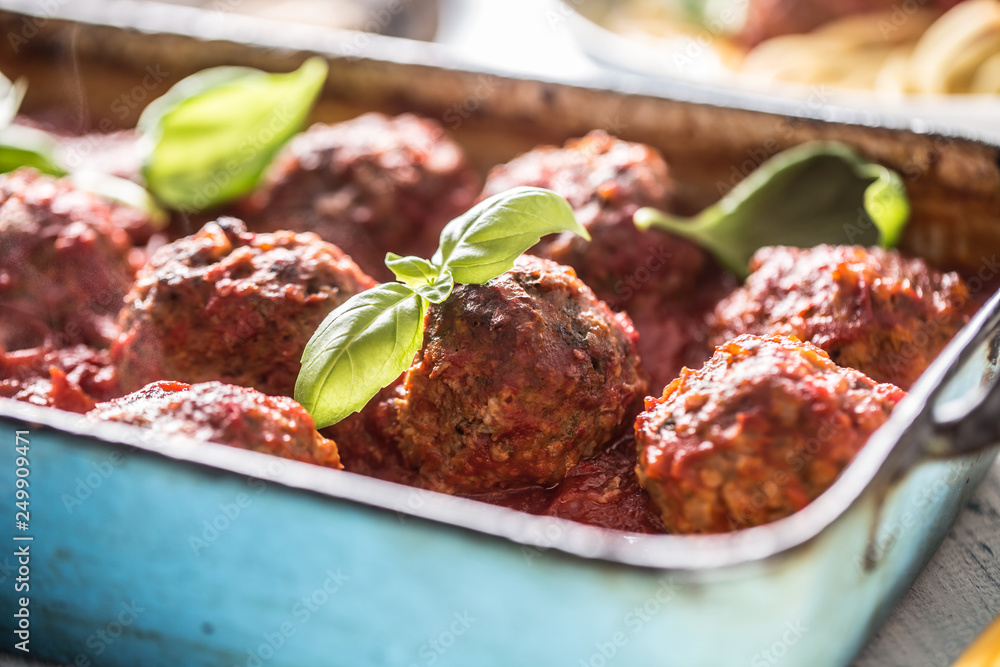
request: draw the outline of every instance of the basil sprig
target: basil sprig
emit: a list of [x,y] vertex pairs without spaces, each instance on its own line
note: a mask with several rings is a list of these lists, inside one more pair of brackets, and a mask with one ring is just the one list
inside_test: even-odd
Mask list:
[[13,124],[27,88],[26,82],[22,79],[13,83],[0,74],[0,173],[7,173],[22,167],[30,167],[48,175],[61,178],[68,176],[78,188],[141,210],[147,214],[154,226],[161,228],[166,226],[169,220],[166,213],[142,186],[129,180],[104,173],[92,171],[77,171],[72,173],[61,164],[58,155],[59,141],[46,131],[28,126]]
[[56,139],[45,131],[23,125],[11,125],[0,129],[0,173],[6,173],[22,167],[31,167],[42,173],[57,177],[65,176],[67,172],[59,164],[56,158],[58,143]]
[[900,175],[883,166],[868,162],[846,145],[836,142],[810,142],[782,152],[765,162],[718,202],[692,218],[677,217],[648,207],[635,212],[634,223],[641,229],[658,228],[693,241],[711,253],[727,268],[740,277],[747,276],[749,260],[760,247],[782,245],[807,248],[822,244],[880,245],[887,248],[897,245],[911,210]]
[[[301,128],[325,82],[328,70],[327,61],[317,57],[308,59],[297,71],[279,75],[244,67],[218,67],[205,69],[180,81],[144,109],[138,123],[143,161],[142,174],[149,192],[141,191],[141,186],[107,174],[73,173],[77,186],[146,210],[156,225],[164,226],[169,218],[156,201],[185,212],[208,209],[249,193],[282,146]],[[0,74],[0,174],[26,165],[58,178],[69,174],[58,158],[58,140],[42,130],[12,124],[27,86],[22,80],[12,83]]]
[[47,132],[27,126],[13,124],[25,95],[28,83],[23,79],[12,82],[0,73],[0,173],[6,173],[26,165],[46,174],[61,177],[67,173],[58,163],[55,157],[58,145],[57,140]]
[[383,284],[354,296],[329,314],[314,334],[303,352],[301,369],[295,387],[295,399],[309,411],[319,428],[334,424],[364,407],[373,396],[404,372],[422,346],[425,314],[430,305],[445,302],[456,283],[482,284],[510,270],[518,256],[537,243],[545,234],[568,231],[589,240],[589,234],[576,220],[569,204],[553,192],[539,188],[519,187],[488,198],[449,223],[441,233],[439,248],[431,260],[387,254],[386,263],[400,282]]
[[247,67],[217,67],[203,70],[180,81],[143,111],[137,126],[143,137],[143,175],[150,190],[165,204],[182,211],[204,210],[237,198],[251,191],[277,152],[303,125],[326,80],[328,69],[325,59],[315,57],[309,59],[296,71],[284,74],[273,74]]

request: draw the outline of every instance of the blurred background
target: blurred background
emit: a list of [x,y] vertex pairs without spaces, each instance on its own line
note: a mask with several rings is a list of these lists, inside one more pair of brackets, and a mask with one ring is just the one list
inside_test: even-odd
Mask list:
[[1000,136],[1000,0],[174,0],[179,3],[215,10],[438,42],[473,62],[508,71],[581,82],[611,71],[641,73],[686,85],[717,87],[754,94],[801,100],[804,104],[860,108],[888,116],[924,119],[935,124],[961,127],[980,135]]

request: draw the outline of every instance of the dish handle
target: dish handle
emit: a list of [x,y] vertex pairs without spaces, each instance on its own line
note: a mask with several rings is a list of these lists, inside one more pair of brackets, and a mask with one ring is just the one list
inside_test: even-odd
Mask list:
[[1000,443],[1000,293],[998,291],[958,335],[962,342],[955,341],[960,351],[936,373],[927,373],[938,378],[935,390],[929,395],[930,437],[926,441],[925,452],[933,456],[955,456],[975,453],[987,449]]

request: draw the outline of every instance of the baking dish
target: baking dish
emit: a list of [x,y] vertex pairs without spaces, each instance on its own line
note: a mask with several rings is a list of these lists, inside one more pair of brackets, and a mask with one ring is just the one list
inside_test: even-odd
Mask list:
[[[999,421],[1000,297],[993,297],[936,361],[836,484],[805,510],[776,523],[727,535],[696,537],[634,535],[593,528],[216,445],[158,437],[117,424],[90,424],[71,414],[0,400],[2,468],[14,480],[16,430],[29,431],[31,495],[31,650],[36,656],[70,664],[155,665],[676,665],[847,665],[927,562],[997,452]],[[36,3],[3,0],[0,25],[5,36],[34,26],[30,39],[0,44],[0,70],[32,80],[25,108],[82,107],[94,127],[129,125],[142,107],[137,103],[121,117],[110,106],[141,84],[151,66],[163,75],[149,96],[195,70],[224,63],[288,70],[312,52],[328,56],[332,72],[314,118],[334,121],[367,110],[418,112],[442,120],[483,169],[534,146],[601,128],[662,149],[680,182],[683,205],[695,211],[769,153],[813,138],[840,139],[906,175],[915,212],[903,248],[939,264],[970,270],[972,290],[985,295],[1000,265],[1000,148],[959,136],[880,126],[879,120],[824,106],[803,107],[623,76],[576,86],[524,79],[468,67],[431,45],[301,27],[278,33],[260,21],[211,22],[200,11],[127,2],[54,4],[48,13]],[[0,625],[11,648],[16,619],[6,612]],[[0,598],[13,610],[18,598],[7,577]],[[2,499],[14,514],[13,484],[3,483]]]

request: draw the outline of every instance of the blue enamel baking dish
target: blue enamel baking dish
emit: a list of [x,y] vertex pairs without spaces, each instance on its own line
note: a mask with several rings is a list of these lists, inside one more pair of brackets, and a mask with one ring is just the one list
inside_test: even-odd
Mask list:
[[[1000,437],[1000,296],[994,296],[942,354],[835,485],[800,513],[769,525],[726,535],[688,537],[628,534],[542,517],[209,443],[163,438],[119,424],[90,424],[71,414],[0,399],[0,500],[9,513],[0,563],[3,650],[28,637],[32,656],[73,665],[320,665],[565,666],[646,665],[689,667],[796,665],[828,667],[848,665],[928,561],[992,460]],[[443,120],[483,168],[533,146],[613,124],[621,136],[657,145],[672,164],[691,208],[710,200],[751,155],[818,137],[843,140],[906,175],[915,212],[904,246],[940,264],[965,267],[980,294],[1000,267],[1000,148],[966,138],[882,126],[878,120],[822,106],[801,108],[627,77],[572,85],[526,80],[464,66],[432,46],[303,27],[279,34],[251,19],[221,23],[197,9],[141,10],[132,2],[53,4],[6,0],[0,3],[3,34],[33,26],[31,37],[15,49],[4,39],[0,69],[32,78],[29,108],[84,102],[94,124],[109,117],[115,125],[134,122],[134,109],[119,118],[108,113],[115,98],[141,82],[146,67],[159,66],[170,81],[206,66],[232,63],[286,70],[311,52],[328,56],[332,73],[316,118],[331,120],[371,109],[420,112]],[[15,478],[26,447],[30,514],[27,531],[15,528]],[[66,71],[67,62],[77,69],[79,88],[40,84]],[[19,575],[16,551],[27,547],[28,575]],[[27,597],[27,623],[14,615]],[[19,576],[31,590],[16,591]]]

